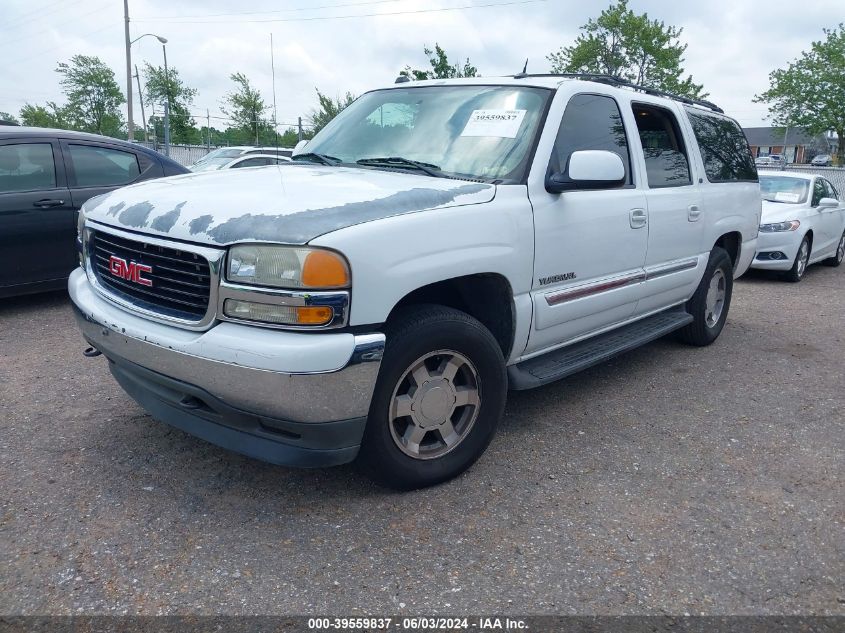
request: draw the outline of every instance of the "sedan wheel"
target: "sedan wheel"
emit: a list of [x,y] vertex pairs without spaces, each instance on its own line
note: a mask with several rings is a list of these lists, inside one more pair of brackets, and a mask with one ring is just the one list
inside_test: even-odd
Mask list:
[[803,278],[807,268],[810,255],[810,243],[808,238],[806,235],[802,241],[792,267],[790,271],[786,273],[786,279],[792,282],[800,282]]
[[823,263],[829,266],[836,267],[840,265],[845,257],[845,231],[840,239],[836,252],[834,256],[823,261]]

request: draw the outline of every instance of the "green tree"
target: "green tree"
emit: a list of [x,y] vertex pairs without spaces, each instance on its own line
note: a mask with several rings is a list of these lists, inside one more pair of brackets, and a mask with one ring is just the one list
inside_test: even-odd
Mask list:
[[20,112],[20,117],[23,125],[37,127],[67,129],[69,126],[65,118],[65,114],[63,109],[53,102],[47,102],[46,106],[28,104],[24,105]]
[[683,77],[683,54],[688,46],[679,40],[683,30],[649,18],[647,13],[635,14],[627,5],[629,0],[620,0],[600,13],[598,18],[590,20],[581,27],[582,32],[571,46],[565,46],[547,56],[552,64],[552,73],[594,73],[618,76],[638,84],[663,90],[693,98],[704,98],[703,86],[694,83],[691,76]]
[[313,110],[310,117],[312,126],[312,134],[318,133],[321,129],[354,101],[356,97],[348,91],[343,98],[338,97],[334,99],[322,93],[316,88],[318,99],[318,108]]
[[269,122],[264,115],[269,108],[265,103],[259,90],[251,86],[247,77],[241,73],[234,73],[230,77],[236,85],[236,89],[225,97],[225,105],[221,106],[221,111],[233,121],[234,127],[248,134],[249,143],[258,143],[261,132],[271,126]]
[[804,52],[784,69],[777,69],[770,73],[770,89],[755,97],[755,102],[768,103],[774,125],[805,128],[811,135],[833,130],[837,133],[839,140],[837,159],[839,165],[845,164],[845,26],[841,22],[836,29],[823,29],[826,40],[812,42],[810,50]]
[[5,121],[10,123],[19,124],[18,120],[15,116],[10,113],[6,112],[0,112],[0,121]]
[[471,64],[468,57],[462,66],[458,64],[450,64],[445,50],[436,43],[434,51],[424,46],[424,54],[428,59],[431,69],[412,69],[410,65],[400,72],[400,75],[405,76],[413,80],[440,79],[468,77],[474,77],[478,76],[478,69]]
[[96,56],[74,55],[68,63],[60,62],[56,70],[62,77],[60,83],[68,101],[63,110],[70,125],[75,129],[119,137],[123,123],[119,105],[125,103],[125,99],[115,79],[114,72]]
[[[146,63],[143,71],[145,80],[144,93],[146,103],[150,105],[154,103],[161,104],[169,100],[171,140],[175,143],[198,143],[201,136],[190,113],[197,90],[186,86],[180,77],[177,69],[170,67],[165,75],[164,68]],[[163,137],[163,121],[154,122],[157,137]]]

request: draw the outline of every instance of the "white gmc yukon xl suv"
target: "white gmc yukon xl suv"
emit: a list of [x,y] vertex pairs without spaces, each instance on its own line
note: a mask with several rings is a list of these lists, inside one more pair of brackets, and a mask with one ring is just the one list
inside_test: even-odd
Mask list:
[[434,484],[464,471],[485,451],[503,411],[507,390],[541,386],[672,332],[693,346],[712,344],[726,323],[734,278],[745,272],[754,256],[762,202],[754,164],[740,126],[709,102],[694,102],[604,76],[523,76],[400,83],[362,95],[309,142],[290,164],[170,177],[120,189],[85,203],[79,218],[80,267],[69,278],[69,289],[90,355],[104,354],[119,385],[155,418],[229,449],[272,463],[299,466],[328,466],[357,460],[381,483],[404,489]]

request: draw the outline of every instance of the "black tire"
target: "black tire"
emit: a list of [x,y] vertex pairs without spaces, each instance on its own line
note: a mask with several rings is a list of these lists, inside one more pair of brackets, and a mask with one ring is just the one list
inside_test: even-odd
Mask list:
[[[451,479],[469,468],[483,453],[492,439],[504,409],[507,387],[505,363],[501,349],[495,338],[478,320],[458,310],[436,305],[417,305],[401,311],[386,326],[386,348],[373,396],[358,462],[368,475],[382,485],[399,490],[406,490],[430,486]],[[405,420],[410,425],[412,419],[392,416],[393,397],[409,378],[407,373],[422,357],[443,350],[453,351],[470,361],[477,383],[478,405],[466,406],[474,417],[461,439],[443,455],[425,458],[409,456],[399,445],[397,426]],[[426,438],[444,442],[436,431],[426,431]],[[456,408],[454,416],[462,409]]]
[[838,244],[836,254],[833,256],[822,261],[826,266],[838,267],[842,262],[845,257],[845,233],[844,231]]
[[[791,269],[783,275],[785,280],[794,283],[799,283],[805,276],[811,251],[811,244],[808,236],[805,235],[800,245]],[[801,264],[802,253],[804,252],[805,244],[806,246],[806,254],[803,266]]]
[[[731,258],[725,250],[719,247],[714,247],[710,254],[707,266],[701,281],[693,296],[686,304],[686,309],[693,317],[693,322],[678,331],[678,338],[688,344],[698,346],[707,346],[714,342],[720,334],[726,321],[732,296],[733,278],[733,266]],[[724,279],[724,299],[718,319],[713,323],[708,324],[709,311],[707,307],[707,298],[711,282],[716,275],[721,275],[720,279]]]

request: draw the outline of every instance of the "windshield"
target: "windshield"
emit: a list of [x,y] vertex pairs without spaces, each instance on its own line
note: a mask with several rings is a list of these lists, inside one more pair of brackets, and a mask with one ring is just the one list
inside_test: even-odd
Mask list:
[[224,148],[219,148],[210,152],[198,160],[194,164],[198,165],[217,158],[224,157],[233,158],[239,156],[244,151],[240,149]]
[[199,162],[192,166],[192,171],[197,171],[216,170],[232,161],[232,158],[227,156],[220,156]]
[[[546,89],[503,86],[467,86],[414,87],[375,91],[364,95],[348,107],[307,144],[306,154],[335,157],[346,164],[373,158],[402,158],[436,168],[449,176],[516,182],[522,179],[551,90]],[[409,163],[393,162],[388,168],[412,169]],[[378,163],[379,167],[388,167],[387,163]]]
[[772,176],[760,175],[759,180],[762,196],[764,200],[790,204],[804,204],[807,200],[809,189],[809,180],[785,176]]

